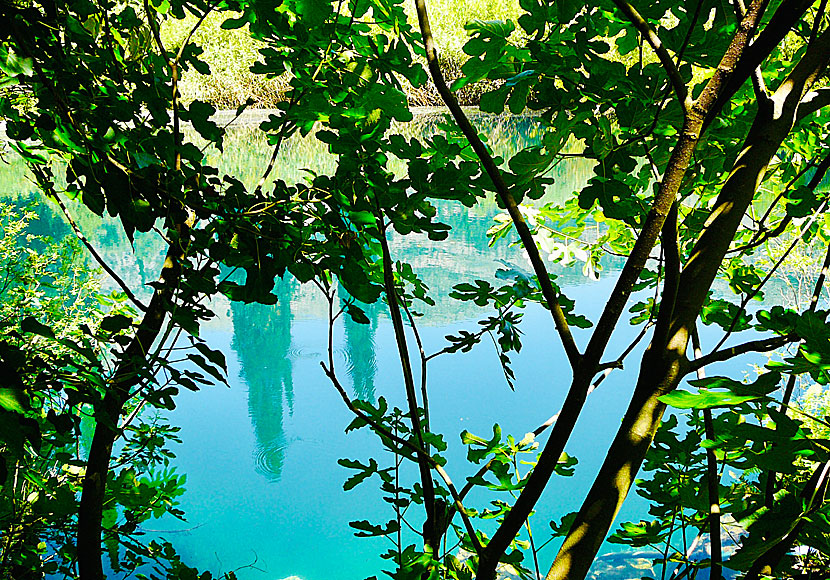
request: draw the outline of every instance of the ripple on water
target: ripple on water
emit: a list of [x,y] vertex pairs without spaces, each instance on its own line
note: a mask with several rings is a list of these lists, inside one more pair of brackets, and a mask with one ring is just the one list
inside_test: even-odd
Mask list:
[[256,471],[271,480],[276,481],[280,479],[285,459],[285,451],[289,445],[288,441],[283,440],[265,445],[258,445],[254,452],[254,459]]
[[285,353],[285,357],[290,360],[295,360],[313,358],[318,358],[322,355],[318,350],[309,348],[304,346],[296,346],[292,345]]

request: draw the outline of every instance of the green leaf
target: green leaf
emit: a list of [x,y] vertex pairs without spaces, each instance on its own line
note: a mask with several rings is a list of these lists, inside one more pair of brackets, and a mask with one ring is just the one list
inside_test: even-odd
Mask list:
[[29,406],[28,400],[20,389],[14,388],[0,388],[0,407],[1,407],[9,411],[24,414]]
[[657,398],[662,402],[675,408],[688,409],[704,409],[737,405],[744,402],[758,399],[758,396],[746,395],[739,395],[729,392],[717,392],[700,390],[697,394],[680,389],[677,390]]
[[54,339],[55,335],[51,328],[41,323],[32,316],[27,316],[21,323],[21,328],[22,332],[36,334],[47,338]]
[[133,322],[132,318],[121,314],[108,316],[102,319],[100,326],[101,329],[107,332],[116,333],[131,327]]
[[390,520],[385,526],[381,526],[372,524],[366,520],[348,522],[350,526],[358,531],[354,535],[358,537],[369,537],[384,536],[395,533],[400,529],[400,527],[396,520]]
[[365,465],[356,460],[342,459],[338,459],[337,463],[342,466],[345,467],[358,470],[358,473],[352,476],[343,484],[343,489],[348,492],[373,474],[378,472],[378,463],[372,458],[369,459],[369,465]]

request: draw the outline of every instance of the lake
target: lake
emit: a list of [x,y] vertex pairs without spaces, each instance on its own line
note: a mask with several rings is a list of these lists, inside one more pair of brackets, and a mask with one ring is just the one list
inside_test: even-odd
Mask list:
[[[182,445],[174,445],[177,472],[187,474],[187,492],[180,502],[188,520],[154,522],[145,531],[171,540],[187,563],[217,573],[234,571],[241,580],[274,580],[295,577],[305,580],[357,580],[382,573],[380,554],[392,545],[386,538],[357,539],[347,522],[366,519],[383,523],[394,516],[372,480],[346,493],[342,484],[353,472],[337,465],[338,458],[393,460],[366,430],[343,433],[352,417],[318,364],[326,356],[327,306],[322,294],[312,286],[285,280],[278,283],[280,302],[274,306],[246,305],[216,299],[212,305],[217,317],[205,325],[201,334],[227,357],[230,388],[220,385],[194,393],[184,390],[168,419],[181,428]],[[558,411],[570,381],[569,367],[547,311],[531,305],[524,310],[522,352],[514,357],[515,391],[507,386],[492,345],[484,342],[470,352],[438,357],[428,366],[432,430],[443,433],[449,444],[447,472],[461,485],[477,468],[467,463],[459,434],[464,430],[490,438],[494,422],[519,439]],[[473,329],[488,312],[446,296],[454,284],[477,279],[494,280],[496,270],[508,264],[530,270],[521,251],[502,242],[490,249],[486,235],[499,208],[491,200],[473,208],[440,203],[439,216],[453,228],[448,242],[435,243],[417,236],[391,238],[393,259],[409,262],[428,284],[437,303],[417,323],[428,354],[446,346],[445,335]],[[580,460],[573,477],[553,477],[531,521],[538,546],[550,537],[549,521],[577,509],[602,460],[633,389],[637,364],[614,372],[589,399],[566,451]],[[383,396],[393,405],[404,406],[401,373],[391,326],[382,304],[367,307],[370,324],[361,325],[341,316],[335,327],[336,367],[350,395],[374,402]],[[93,243],[133,288],[155,278],[163,256],[161,243],[150,235],[136,240],[137,259],[113,223],[98,224],[93,216],[80,215]],[[564,293],[577,300],[576,312],[596,320],[616,279],[619,261],[606,260],[599,281],[584,277],[580,263],[571,268],[551,267]],[[224,154],[213,153],[223,170],[254,184],[271,153],[266,141],[244,124],[230,132]],[[277,163],[274,177],[292,181],[302,178],[304,167],[323,172],[334,164],[314,138],[290,140]],[[506,155],[536,139],[534,122],[528,118],[479,118],[499,153]],[[555,183],[545,200],[561,200],[583,185],[592,174],[591,166],[582,159],[569,159],[554,168]],[[607,360],[621,352],[640,329],[622,322],[609,347]],[[645,501],[632,493],[617,521],[638,520],[647,516]],[[31,198],[31,187],[20,173],[6,192],[6,196],[19,201]],[[415,134],[436,131],[437,115],[422,115],[405,130]],[[54,234],[66,229],[61,220],[45,211],[38,227]],[[554,541],[539,553],[543,575],[558,545]],[[469,503],[480,509],[487,506],[483,495],[471,495]],[[575,329],[576,342],[584,348],[589,333]],[[607,543],[603,553],[619,552],[620,547]],[[642,344],[629,360],[639,360]]]

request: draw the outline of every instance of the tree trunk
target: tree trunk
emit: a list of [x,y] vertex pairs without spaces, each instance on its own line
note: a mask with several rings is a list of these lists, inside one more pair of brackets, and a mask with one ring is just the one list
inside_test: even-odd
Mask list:
[[686,351],[692,329],[714,279],[744,215],[765,175],[768,166],[793,126],[801,99],[824,69],[830,56],[830,32],[825,32],[810,48],[785,81],[759,110],[728,180],[723,186],[704,229],[691,252],[681,275],[668,339],[663,347],[653,342],[644,356],[635,392],[611,448],[580,511],[547,576],[547,580],[580,580],[585,577],[627,494],[655,434],[665,408],[658,398],[674,389],[683,377]]
[[155,291],[144,316],[134,337],[122,355],[109,388],[100,405],[95,411],[95,428],[87,462],[79,510],[77,538],[77,554],[79,570],[79,580],[104,580],[101,548],[103,511],[109,467],[114,443],[120,434],[119,423],[124,406],[131,396],[131,388],[140,382],[140,372],[147,363],[147,354],[160,333],[181,273],[180,260],[185,256],[185,250],[193,217],[171,229],[172,238],[160,276],[160,284]]
[[643,368],[649,371],[642,373],[621,425],[602,466],[552,567],[546,576],[547,580],[584,578],[587,573],[631,486],[655,434],[665,407],[657,398],[672,390],[682,375],[680,367],[680,351],[674,351],[675,355],[669,358],[660,358],[648,351],[643,358]]

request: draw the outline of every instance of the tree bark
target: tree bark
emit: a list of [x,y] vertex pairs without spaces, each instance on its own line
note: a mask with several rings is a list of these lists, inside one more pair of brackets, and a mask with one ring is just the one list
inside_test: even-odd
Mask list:
[[78,517],[77,544],[77,555],[79,571],[79,580],[104,580],[101,545],[102,539],[102,521],[106,492],[106,486],[113,446],[120,433],[119,424],[124,406],[131,396],[131,388],[139,383],[142,369],[147,363],[146,355],[161,331],[181,268],[179,262],[184,253],[183,246],[189,234],[190,223],[183,223],[175,227],[177,240],[171,241],[160,277],[161,285],[156,289],[145,314],[134,337],[123,353],[110,386],[95,414],[96,421],[85,473]]
[[783,141],[792,129],[800,100],[824,68],[830,55],[830,33],[825,32],[774,94],[771,106],[759,108],[740,155],[718,197],[708,220],[680,276],[677,299],[668,337],[664,344],[653,342],[644,355],[635,391],[615,439],[587,497],[547,576],[547,580],[579,580],[585,577],[631,486],[659,425],[665,406],[658,398],[674,389],[688,369],[685,355],[691,332],[713,281],[745,213],[765,175],[768,166]]

